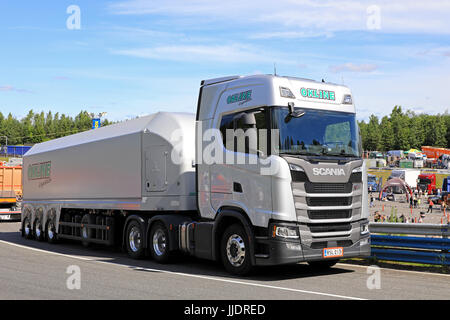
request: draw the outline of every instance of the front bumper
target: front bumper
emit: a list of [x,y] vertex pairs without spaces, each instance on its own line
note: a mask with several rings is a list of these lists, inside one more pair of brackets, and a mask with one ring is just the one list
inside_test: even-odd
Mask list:
[[323,258],[323,249],[333,247],[343,247],[343,256],[337,257],[337,259],[360,257],[366,257],[370,256],[370,234],[359,235],[356,240],[353,232],[352,240],[331,238],[309,243],[302,243],[303,238],[300,225],[299,227],[300,231],[300,239],[292,240],[284,240],[276,238],[256,238],[257,248],[265,247],[265,254],[255,254],[255,264],[258,266],[267,266],[289,264],[295,264],[301,262],[325,260],[334,258]]
[[9,222],[14,221],[21,221],[21,212],[19,211],[2,211],[4,212],[0,212],[0,222],[5,221]]

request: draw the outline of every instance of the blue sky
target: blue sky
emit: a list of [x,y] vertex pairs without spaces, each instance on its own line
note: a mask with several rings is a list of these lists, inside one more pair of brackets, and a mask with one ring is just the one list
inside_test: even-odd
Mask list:
[[[58,112],[74,116],[81,110],[98,113],[106,110],[108,119],[117,121],[162,110],[195,112],[199,84],[202,79],[238,74],[272,73],[275,62],[278,74],[346,84],[352,89],[359,119],[367,119],[371,113],[381,116],[389,114],[395,104],[418,112],[441,113],[450,108],[450,1],[436,0],[431,2],[406,0],[392,1],[318,1],[304,0],[254,1],[172,0],[161,1],[128,0],[111,1],[96,0],[48,1],[3,0],[0,4],[0,26],[2,43],[0,53],[0,111],[5,114],[11,113],[21,119],[29,110]],[[70,30],[66,23],[72,16],[66,9],[75,4],[80,10],[80,29]]]

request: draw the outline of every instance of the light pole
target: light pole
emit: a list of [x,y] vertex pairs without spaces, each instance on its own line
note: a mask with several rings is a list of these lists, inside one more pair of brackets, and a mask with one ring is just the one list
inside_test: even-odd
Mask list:
[[8,141],[8,137],[6,136],[0,136],[1,138],[5,138],[6,140],[5,146],[6,146],[5,154],[7,157],[7,151]]

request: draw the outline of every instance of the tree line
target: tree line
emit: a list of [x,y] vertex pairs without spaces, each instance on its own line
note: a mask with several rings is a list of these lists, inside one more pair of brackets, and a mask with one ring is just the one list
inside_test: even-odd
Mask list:
[[378,151],[399,150],[408,150],[411,148],[421,149],[421,146],[429,146],[450,148],[450,116],[447,111],[442,114],[433,115],[421,114],[416,114],[410,110],[403,111],[401,106],[395,106],[390,115],[382,117],[381,120],[375,115],[371,115],[367,123],[364,121],[358,122],[361,132],[362,144],[364,150]]
[[[31,109],[25,118],[17,119],[10,113],[5,117],[0,111],[0,145],[4,145],[6,141],[5,136],[8,138],[8,145],[23,145],[39,143],[72,134],[92,129],[92,120],[88,111],[82,111],[74,117],[58,113],[53,114],[50,110],[46,115],[44,112],[36,113]],[[103,127],[112,123],[106,119],[101,122]]]
[[[447,112],[435,115],[417,114],[410,110],[403,111],[401,106],[395,106],[390,115],[382,117],[381,121],[376,115],[371,115],[367,123],[363,121],[358,121],[361,132],[362,145],[364,150],[378,150],[378,151],[419,149],[424,145],[450,148],[450,116]],[[23,145],[37,143],[92,129],[92,120],[88,111],[82,111],[73,118],[65,114],[53,113],[49,111],[46,115],[44,112],[36,113],[31,109],[25,118],[18,120],[10,113],[5,117],[0,111],[0,146],[5,143],[3,136],[8,136],[8,145]],[[112,123],[106,119],[102,121],[102,127]]]

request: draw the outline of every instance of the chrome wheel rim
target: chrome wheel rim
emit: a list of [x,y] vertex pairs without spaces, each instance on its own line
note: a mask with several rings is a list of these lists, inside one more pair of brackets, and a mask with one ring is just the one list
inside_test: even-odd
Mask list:
[[228,260],[232,266],[236,267],[240,267],[244,263],[245,257],[245,244],[243,239],[239,235],[235,234],[234,234],[229,237],[227,244],[226,251]]
[[159,229],[154,233],[153,238],[153,248],[156,255],[161,256],[165,253],[166,249],[166,237],[164,232],[160,229]]
[[40,238],[42,233],[41,228],[41,226],[39,222],[36,226],[36,237],[39,238]]
[[130,248],[133,252],[137,252],[140,249],[141,245],[141,235],[140,230],[138,227],[134,226],[130,231],[129,236],[129,244]]
[[48,238],[52,240],[54,237],[54,230],[53,232],[54,228],[53,223],[49,223],[47,233]]
[[31,227],[30,229],[30,224],[28,223],[28,219],[25,223],[25,235],[28,236],[30,235]]

